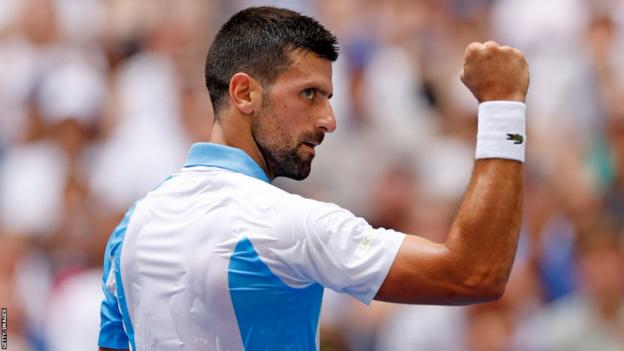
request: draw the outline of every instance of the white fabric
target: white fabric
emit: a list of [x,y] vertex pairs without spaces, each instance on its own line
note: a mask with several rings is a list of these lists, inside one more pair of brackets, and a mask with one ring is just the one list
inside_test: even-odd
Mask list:
[[307,199],[286,192],[272,185],[248,176],[218,168],[201,166],[183,169],[138,203],[130,219],[123,245],[120,267],[129,314],[133,324],[137,349],[149,349],[159,343],[168,350],[184,344],[185,350],[242,350],[241,337],[228,286],[228,267],[232,253],[242,240],[249,239],[260,258],[281,281],[292,288],[304,288],[316,283],[338,291],[348,293],[366,303],[372,300],[386,276],[405,235],[391,230],[373,229],[366,221],[335,205]]
[[478,114],[478,129],[476,153],[475,159],[494,158],[499,158],[515,160],[523,162],[525,157],[526,133],[525,120],[526,108],[525,104],[519,102],[507,101],[488,101],[480,104]]

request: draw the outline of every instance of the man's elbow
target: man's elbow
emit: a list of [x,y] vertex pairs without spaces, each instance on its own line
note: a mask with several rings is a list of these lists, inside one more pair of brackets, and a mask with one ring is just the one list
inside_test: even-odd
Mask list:
[[497,284],[499,285],[483,287],[477,291],[477,297],[479,303],[484,303],[496,301],[502,298],[504,294],[506,284]]
[[462,290],[466,292],[467,296],[471,303],[484,303],[499,300],[504,294],[508,278],[508,274],[503,274],[487,269],[469,273],[465,276],[461,284]]

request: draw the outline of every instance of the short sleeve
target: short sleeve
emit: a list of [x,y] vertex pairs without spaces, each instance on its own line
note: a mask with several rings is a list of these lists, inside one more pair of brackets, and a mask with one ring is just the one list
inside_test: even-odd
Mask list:
[[381,228],[374,228],[362,218],[356,216],[349,211],[333,204],[315,201],[296,196],[290,196],[280,207],[280,231],[286,233],[285,237],[281,237],[279,243],[273,243],[272,257],[280,257],[284,266],[281,272],[287,280],[317,283],[341,293],[347,293],[367,304],[371,302],[387,276],[406,234]]

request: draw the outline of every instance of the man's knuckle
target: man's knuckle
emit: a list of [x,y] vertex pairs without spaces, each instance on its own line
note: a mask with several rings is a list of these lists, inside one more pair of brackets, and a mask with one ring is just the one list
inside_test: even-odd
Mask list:
[[487,41],[484,45],[486,48],[491,50],[495,49],[499,47],[498,43],[494,42],[496,41]]
[[465,52],[466,56],[471,56],[477,54],[481,49],[483,45],[483,44],[476,42],[472,42],[474,43],[470,43],[466,48]]

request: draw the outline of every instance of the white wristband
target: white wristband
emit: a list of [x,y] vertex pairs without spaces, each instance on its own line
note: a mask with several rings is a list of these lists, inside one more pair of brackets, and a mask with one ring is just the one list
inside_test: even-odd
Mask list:
[[478,110],[478,129],[475,159],[496,158],[510,159],[524,162],[525,156],[526,135],[525,126],[526,107],[524,103],[511,101],[489,101],[480,104]]

